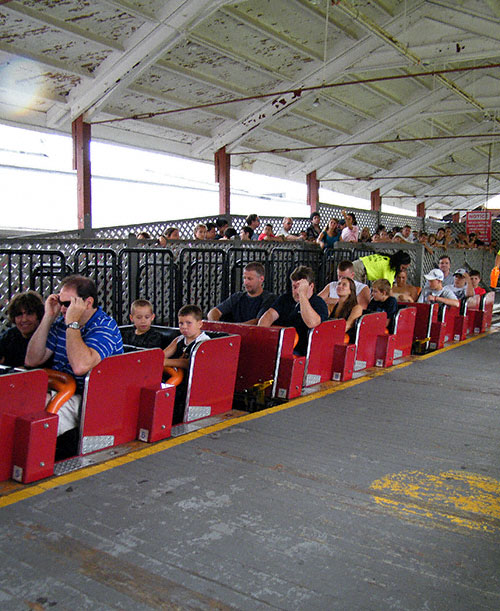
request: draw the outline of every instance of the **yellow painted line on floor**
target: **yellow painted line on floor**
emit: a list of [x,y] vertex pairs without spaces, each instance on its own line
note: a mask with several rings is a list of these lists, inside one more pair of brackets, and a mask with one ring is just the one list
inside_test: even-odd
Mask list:
[[400,363],[388,368],[372,371],[361,377],[340,383],[334,387],[312,393],[292,400],[286,403],[250,414],[226,420],[217,424],[178,437],[155,443],[142,449],[133,451],[126,455],[115,458],[97,465],[90,466],[62,475],[38,482],[35,484],[0,497],[0,508],[16,503],[25,499],[33,497],[55,488],[73,483],[86,478],[158,453],[170,448],[195,440],[221,430],[270,415],[352,387],[380,376],[397,369],[411,365],[415,361],[422,360],[460,346],[486,336],[482,334],[451,345],[444,348],[428,354],[412,356],[410,360]]

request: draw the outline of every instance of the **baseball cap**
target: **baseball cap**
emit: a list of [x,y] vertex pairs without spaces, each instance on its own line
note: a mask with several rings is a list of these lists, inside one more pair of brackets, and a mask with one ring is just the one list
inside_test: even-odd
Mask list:
[[463,268],[458,268],[454,273],[454,275],[462,275],[462,276],[466,274],[467,272],[467,270]]
[[425,280],[438,280],[443,281],[444,279],[444,274],[440,269],[436,268],[432,269],[429,273],[424,275]]

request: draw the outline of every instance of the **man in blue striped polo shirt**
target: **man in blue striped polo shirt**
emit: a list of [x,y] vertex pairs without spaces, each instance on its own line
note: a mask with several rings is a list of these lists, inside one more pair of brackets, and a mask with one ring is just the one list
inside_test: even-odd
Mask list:
[[31,338],[27,350],[25,364],[29,367],[35,367],[42,364],[53,355],[53,369],[69,373],[75,377],[78,393],[63,405],[59,411],[58,436],[78,426],[82,391],[86,374],[102,360],[108,356],[123,353],[123,347],[121,334],[115,321],[97,306],[97,289],[93,280],[82,276],[74,275],[62,280],[59,294],[50,294],[45,303],[45,312],[38,328]]

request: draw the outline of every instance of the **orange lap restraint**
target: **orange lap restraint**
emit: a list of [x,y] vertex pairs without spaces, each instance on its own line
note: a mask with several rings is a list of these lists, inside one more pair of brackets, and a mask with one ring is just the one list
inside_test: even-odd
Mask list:
[[182,382],[184,375],[183,369],[174,367],[166,366],[164,369],[164,373],[170,376],[166,381],[166,383],[171,384],[177,386]]
[[66,401],[67,401],[75,394],[76,388],[76,381],[70,374],[63,372],[46,368],[45,370],[48,375],[48,388],[57,391],[57,393],[51,400],[45,410],[50,413],[56,414]]

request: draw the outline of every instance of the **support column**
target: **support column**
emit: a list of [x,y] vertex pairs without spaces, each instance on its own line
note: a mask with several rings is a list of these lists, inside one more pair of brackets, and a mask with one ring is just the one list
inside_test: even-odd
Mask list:
[[219,184],[219,215],[230,216],[230,155],[228,155],[224,146],[215,153],[215,179]]
[[457,212],[452,215],[452,222],[455,223],[460,223],[460,214],[461,213]]
[[381,208],[381,202],[380,189],[376,189],[376,190],[371,192],[371,210],[374,211],[380,212]]
[[83,116],[79,116],[72,124],[73,148],[73,168],[77,173],[77,201],[78,229],[91,231],[92,227],[92,211],[91,188],[91,169],[90,154],[91,126],[83,121]]
[[307,186],[307,204],[310,209],[310,213],[316,212],[319,199],[319,182],[316,174],[316,170],[309,173],[306,178]]
[[425,218],[425,202],[420,202],[422,203],[417,204],[416,210],[417,214],[417,217],[424,218]]

